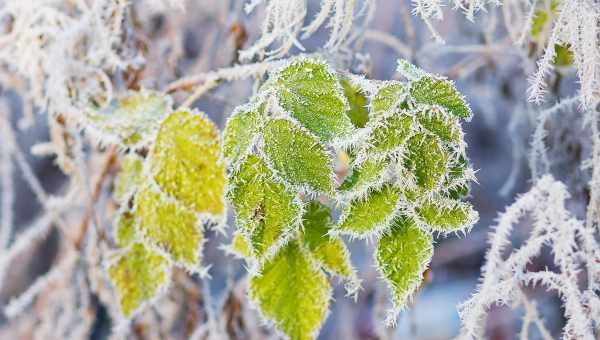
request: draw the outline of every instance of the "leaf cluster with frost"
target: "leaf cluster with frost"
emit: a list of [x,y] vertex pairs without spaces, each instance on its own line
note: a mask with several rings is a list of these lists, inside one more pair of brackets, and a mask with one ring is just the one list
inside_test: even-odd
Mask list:
[[[292,339],[309,339],[315,337],[326,317],[331,293],[331,286],[324,273],[340,276],[344,280],[349,294],[356,294],[359,283],[341,235],[378,240],[374,262],[391,290],[393,305],[386,323],[393,324],[399,312],[418,288],[433,253],[433,233],[468,231],[479,217],[468,203],[461,201],[474,177],[466,155],[460,119],[471,119],[471,110],[452,82],[442,77],[428,74],[405,61],[400,61],[399,70],[409,81],[376,81],[335,71],[319,57],[302,56],[293,59],[273,72],[247,104],[238,107],[228,121],[224,133],[224,153],[229,169],[228,195],[236,215],[237,230],[228,251],[246,260],[250,270],[249,296],[263,316],[283,334]],[[335,176],[334,155],[345,155],[349,160],[350,176]],[[342,209],[338,222],[332,221],[332,209],[336,206]],[[293,282],[288,281],[287,276],[298,278]]]
[[[566,205],[569,195],[565,186],[550,175],[546,175],[539,179],[532,189],[521,196],[500,215],[494,232],[490,235],[486,263],[483,268],[481,281],[476,293],[459,307],[462,324],[460,339],[480,339],[484,337],[485,326],[488,313],[493,305],[502,305],[524,309],[521,336],[527,340],[531,325],[536,326],[544,339],[552,339],[535,305],[525,293],[523,288],[539,286],[556,293],[562,301],[565,312],[566,322],[563,331],[563,339],[594,339],[594,330],[600,322],[600,314],[598,308],[600,300],[597,294],[600,282],[600,268],[598,264],[600,257],[597,229],[576,218],[567,210]],[[525,217],[531,217],[532,223],[528,238],[519,247],[513,247],[510,237],[513,231]],[[545,247],[551,249],[555,268],[536,271],[529,270],[528,265],[539,256]]]

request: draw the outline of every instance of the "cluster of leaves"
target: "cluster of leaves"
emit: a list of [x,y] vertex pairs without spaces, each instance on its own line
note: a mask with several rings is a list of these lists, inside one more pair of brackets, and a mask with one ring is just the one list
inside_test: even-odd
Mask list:
[[[293,339],[309,339],[315,337],[327,315],[332,289],[328,274],[344,280],[349,295],[356,295],[360,284],[342,236],[377,239],[375,262],[383,278],[390,285],[394,306],[387,321],[394,322],[397,314],[418,287],[433,253],[433,232],[445,233],[468,229],[478,217],[470,205],[460,200],[468,193],[469,182],[474,178],[467,160],[460,119],[470,119],[471,111],[452,83],[446,79],[428,74],[403,61],[398,68],[408,81],[372,81],[353,75],[335,72],[320,58],[299,57],[273,72],[247,104],[237,108],[228,121],[223,137],[223,146],[216,126],[200,113],[187,110],[172,110],[170,100],[160,93],[146,91],[129,93],[105,109],[86,114],[85,128],[103,142],[119,144],[125,153],[121,171],[115,182],[114,196],[120,207],[115,224],[115,236],[119,249],[108,266],[108,275],[116,289],[123,315],[129,319],[146,302],[155,298],[169,285],[171,267],[177,266],[202,275],[201,259],[204,226],[224,224],[227,196],[235,211],[237,228],[228,249],[246,260],[250,267],[249,296],[265,318],[273,323],[280,332]],[[349,170],[344,174],[334,172],[334,164],[345,158]],[[338,220],[332,218],[334,206],[341,209]]]
[[[120,249],[108,267],[108,274],[118,293],[122,314],[129,319],[146,301],[158,296],[170,283],[170,271],[173,266],[179,266],[191,272],[202,273],[200,258],[203,241],[203,227],[207,225],[223,226],[226,207],[224,196],[225,184],[225,166],[222,161],[220,136],[216,126],[202,113],[187,110],[171,111],[169,100],[156,92],[129,93],[105,110],[89,115],[91,123],[90,128],[102,133],[103,140],[117,141],[128,151],[122,162],[122,169],[115,182],[114,198],[121,206],[115,222],[115,237]],[[153,141],[149,153],[143,149],[144,141]]]
[[[349,294],[354,294],[360,286],[341,235],[347,234],[354,238],[373,238],[377,240],[375,262],[383,278],[390,286],[394,303],[387,322],[394,323],[397,314],[418,287],[433,253],[433,232],[446,233],[469,229],[478,218],[470,204],[460,201],[468,192],[469,183],[474,177],[468,163],[460,120],[471,118],[471,111],[450,80],[425,73],[407,62],[401,62],[399,69],[408,81],[375,81],[336,72],[319,58],[299,57],[274,72],[247,104],[237,108],[228,121],[224,134],[224,154],[228,168],[229,185],[227,195],[235,211],[237,229],[229,249],[246,260],[250,267],[249,295],[264,317],[272,322],[280,332],[292,339],[309,339],[315,336],[326,317],[332,289],[326,274],[335,275],[344,280]],[[335,174],[335,154],[349,160],[349,175]],[[342,207],[339,221],[332,221],[332,206]]]

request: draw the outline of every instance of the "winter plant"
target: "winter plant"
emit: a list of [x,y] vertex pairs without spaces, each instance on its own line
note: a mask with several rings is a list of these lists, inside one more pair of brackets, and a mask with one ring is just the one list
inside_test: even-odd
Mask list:
[[[1,173],[0,240],[0,291],[11,284],[11,274],[33,246],[55,233],[60,237],[60,254],[49,270],[1,307],[0,329],[6,321],[17,337],[27,328],[32,338],[102,338],[98,329],[109,328],[109,338],[264,338],[271,335],[292,339],[316,339],[332,309],[336,282],[342,283],[347,296],[356,300],[367,295],[362,283],[370,279],[353,261],[357,238],[372,251],[371,265],[387,290],[383,294],[387,310],[380,323],[392,327],[425,283],[438,236],[467,235],[480,217],[468,200],[475,172],[469,160],[462,122],[471,120],[473,113],[467,102],[480,101],[479,95],[466,100],[450,77],[427,72],[426,54],[478,52],[490,61],[500,57],[507,46],[494,42],[501,17],[505,32],[530,79],[526,99],[539,105],[556,100],[556,105],[539,109],[523,100],[526,116],[511,115],[510,135],[523,120],[532,125],[529,150],[514,153],[528,155],[532,186],[501,214],[490,237],[477,291],[459,307],[462,339],[485,339],[490,312],[497,305],[523,310],[520,338],[556,338],[529,291],[538,287],[557,294],[563,309],[563,339],[595,339],[600,325],[600,256],[599,231],[600,135],[598,128],[600,73],[600,7],[595,0],[411,0],[414,22],[406,9],[402,21],[407,42],[370,27],[378,4],[372,0],[255,0],[234,4],[227,1],[196,4],[183,0],[0,0],[0,169]],[[489,11],[480,46],[417,48],[419,36],[431,34],[439,43],[444,41],[436,25],[453,12],[442,8],[451,3],[473,22],[478,12]],[[554,175],[553,151],[564,142],[564,124],[554,124],[565,111],[581,113],[579,142],[586,146],[576,165],[583,177]],[[165,15],[182,16],[187,6],[201,6],[210,23],[232,23],[226,32],[205,30],[202,58],[196,56],[183,19],[163,26]],[[15,228],[16,175],[21,176],[43,210],[23,231]],[[374,80],[373,61],[364,45],[367,41],[385,44],[399,55],[392,64],[397,74],[390,80]],[[212,266],[243,262],[242,278],[227,277],[223,301],[213,302],[210,287]],[[32,165],[31,156],[51,157],[66,178],[59,192],[51,191]],[[221,119],[197,109],[197,100],[221,86]],[[40,126],[47,131],[48,139],[24,151],[21,136]],[[569,98],[559,96],[561,78],[575,71],[580,89]],[[212,242],[227,259],[216,264],[205,258]],[[11,117],[12,93],[20,95],[23,115]],[[456,69],[454,76],[472,72],[486,63],[477,61]],[[530,266],[548,251],[550,267],[536,271]],[[510,193],[519,170],[515,166],[503,190]],[[520,226],[528,231],[519,244],[513,240]],[[418,21],[428,28],[424,35],[413,27]],[[568,191],[583,188],[585,195],[571,197]],[[386,330],[376,329],[377,338],[386,338]]]
[[[418,287],[433,253],[432,232],[446,233],[469,229],[478,218],[471,205],[461,201],[474,177],[468,163],[460,122],[471,117],[471,111],[452,83],[444,78],[428,74],[401,60],[399,69],[409,81],[375,81],[335,71],[318,57],[298,57],[274,70],[250,101],[234,110],[223,133],[223,147],[217,128],[201,113],[188,110],[170,110],[170,101],[156,93],[129,93],[106,110],[91,114],[89,124],[104,143],[114,141],[127,150],[113,195],[120,206],[116,219],[116,239],[120,249],[108,266],[108,274],[117,293],[122,314],[128,319],[167,288],[172,266],[180,267],[190,272],[202,273],[200,260],[204,228],[224,226],[225,191],[236,214],[236,232],[229,249],[247,261],[250,269],[249,296],[265,318],[291,339],[308,339],[316,335],[327,314],[332,289],[326,274],[338,276],[346,282],[348,294],[357,294],[360,284],[341,234],[378,239],[374,262],[392,291],[393,305],[387,323],[394,323],[397,314]],[[334,156],[344,153],[349,158],[351,174],[338,179],[333,171]],[[331,206],[341,206],[341,218],[336,222],[332,221]],[[139,145],[150,146],[145,158],[136,153]]]

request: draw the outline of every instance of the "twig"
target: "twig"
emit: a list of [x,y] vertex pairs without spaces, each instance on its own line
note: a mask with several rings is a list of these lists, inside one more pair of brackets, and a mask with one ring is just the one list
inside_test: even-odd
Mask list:
[[211,79],[206,81],[203,85],[198,87],[180,106],[180,108],[184,108],[189,107],[198,99],[206,93],[212,89],[217,86],[220,81],[217,79]]
[[104,181],[108,175],[111,168],[115,162],[117,158],[117,146],[112,146],[108,151],[105,157],[98,177],[94,183],[93,187],[93,191],[91,193],[91,202],[83,217],[78,229],[80,231],[77,237],[74,242],[75,247],[80,250],[83,241],[93,212],[93,208],[100,195],[101,191]]
[[245,79],[254,76],[260,76],[282,64],[282,61],[269,61],[267,62],[263,62],[241,65],[237,65],[230,67],[218,69],[219,70],[199,74],[179,79],[171,83],[167,87],[166,92],[171,93],[183,89],[188,89],[196,84],[204,82],[226,80],[224,81],[229,81]]
[[382,31],[372,30],[367,30],[364,34],[364,38],[373,41],[378,42],[390,47],[396,51],[400,55],[405,58],[410,58],[412,53],[411,48],[402,42],[396,37],[388,33]]

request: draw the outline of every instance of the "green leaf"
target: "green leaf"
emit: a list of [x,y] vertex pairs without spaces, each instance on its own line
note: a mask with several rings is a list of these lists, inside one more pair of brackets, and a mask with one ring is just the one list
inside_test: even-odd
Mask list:
[[115,238],[117,243],[120,247],[124,247],[132,243],[137,239],[136,235],[135,226],[135,216],[131,212],[127,211],[123,211],[118,214],[115,220],[116,233]]
[[470,119],[472,115],[472,112],[465,100],[465,99],[458,91],[452,82],[446,79],[432,76],[425,76],[412,83],[410,89],[410,94],[415,102],[419,104],[438,105],[445,108],[451,113],[457,117],[465,119]]
[[259,306],[263,316],[272,321],[280,331],[287,335],[292,340],[307,340],[315,338],[327,315],[332,289],[325,275],[315,264],[301,248],[297,242],[292,241],[279,251],[276,256],[265,264],[259,275],[255,275],[250,278],[249,289],[249,296]]
[[351,122],[346,113],[348,109],[348,104],[345,99],[343,91],[334,72],[330,70],[327,64],[316,59],[300,58],[293,61],[276,76],[276,83],[277,95],[281,106],[310,131],[324,141],[331,141],[335,139],[348,137],[354,130]]
[[423,274],[427,267],[433,254],[432,236],[428,233],[417,227],[413,221],[405,217],[397,217],[389,231],[382,236],[378,243],[375,255],[377,267],[390,287],[392,292],[394,308],[388,315],[386,323],[393,324],[399,311],[406,305],[407,301],[418,288],[422,280]]
[[361,193],[366,190],[374,187],[381,182],[384,176],[383,172],[387,168],[388,162],[382,159],[374,160],[369,158],[353,168],[350,176],[346,177],[344,181],[339,188],[340,191],[344,193]]
[[386,228],[396,212],[397,208],[397,203],[400,196],[400,190],[391,186],[387,185],[376,191],[372,191],[364,198],[360,197],[353,200],[350,203],[343,211],[341,219],[337,228],[341,231],[356,235],[362,237],[384,230]]
[[410,81],[416,80],[429,75],[425,71],[410,62],[405,59],[398,59],[397,71],[405,78]]
[[549,16],[547,12],[543,10],[536,10],[533,17],[532,24],[530,32],[532,36],[532,37],[537,38],[544,29],[549,18]]
[[260,114],[249,108],[241,108],[235,112],[228,120],[224,133],[223,154],[230,164],[236,164],[251,150],[249,150],[255,137],[258,133],[262,122],[262,118]]
[[425,107],[415,112],[419,122],[425,129],[439,137],[442,141],[459,145],[462,139],[460,123],[457,118],[449,114],[441,107],[431,106],[433,107]]
[[169,279],[169,269],[168,262],[166,258],[146,248],[143,244],[136,243],[114,263],[109,266],[108,273],[111,281],[117,291],[120,308],[124,317],[130,317],[141,307],[143,303],[157,296],[159,292],[167,287]]
[[331,193],[333,189],[333,170],[330,157],[324,147],[316,140],[289,120],[281,119],[269,119],[264,126],[264,152],[271,162],[278,175],[287,182],[297,186],[305,187],[317,192]]
[[448,157],[440,143],[439,139],[435,135],[419,134],[412,137],[408,142],[408,151],[404,163],[405,168],[410,175],[414,176],[415,182],[420,188],[427,191],[435,189],[443,180],[447,171]]
[[151,154],[151,172],[162,191],[170,195],[187,207],[199,213],[209,214],[218,220],[222,219],[225,209],[224,193],[225,183],[225,168],[221,158],[221,145],[219,135],[216,127],[204,114],[184,111],[180,111],[171,114],[162,124]]
[[443,185],[444,189],[448,192],[448,197],[455,199],[459,199],[468,196],[470,188],[469,189],[469,184],[472,178],[468,173],[474,172],[469,167],[469,162],[464,154],[460,154],[457,158],[453,159],[449,167],[449,170],[447,178]]
[[569,45],[565,46],[560,44],[555,44],[554,48],[555,50],[555,56],[553,62],[555,65],[565,67],[573,65],[574,59],[574,58],[573,54],[569,48]]
[[231,243],[227,248],[229,250],[234,254],[242,258],[252,258],[252,251],[250,243],[244,237],[243,233],[236,231],[233,236]]
[[123,159],[121,163],[121,169],[115,180],[113,195],[114,199],[120,204],[126,204],[137,187],[142,184],[142,175],[143,159],[132,153],[128,153]]
[[345,79],[341,79],[341,84],[344,90],[344,94],[349,102],[350,108],[348,115],[353,125],[357,128],[363,128],[366,124],[369,119],[368,102],[367,98],[359,87],[355,87],[349,80],[344,78]]
[[374,118],[382,116],[386,113],[395,111],[406,98],[406,95],[404,87],[400,82],[392,81],[385,82],[371,100],[371,112]]
[[232,175],[231,187],[229,195],[236,214],[238,227],[247,233],[252,244],[252,248],[256,255],[260,258],[275,245],[279,244],[283,235],[290,233],[299,224],[301,216],[301,208],[295,194],[286,189],[284,185],[274,180],[273,174],[264,161],[255,155],[249,155],[241,165],[239,171]]
[[371,134],[365,142],[366,146],[366,150],[363,151],[367,156],[380,157],[388,155],[388,153],[398,150],[407,140],[411,132],[412,118],[402,112],[400,112],[383,118],[377,121],[374,125]]
[[158,92],[149,91],[135,92],[131,91],[122,97],[112,101],[108,107],[99,111],[92,111],[85,114],[86,124],[86,130],[97,137],[102,141],[136,148],[150,142],[156,133],[159,123],[162,119],[171,109],[171,99],[163,94]]
[[137,227],[143,239],[171,256],[174,261],[193,271],[199,271],[201,249],[203,240],[202,230],[196,214],[191,210],[167,197],[149,185],[140,190],[136,196],[136,209]]
[[451,232],[470,228],[478,218],[478,214],[473,209],[471,204],[436,195],[432,198],[426,199],[414,209],[418,217],[428,228],[438,231],[445,232]]
[[328,235],[333,226],[330,216],[331,212],[329,208],[321,203],[316,201],[312,201],[307,204],[305,213],[303,217],[303,229],[302,238],[303,242],[315,257],[327,271],[346,279],[356,282],[356,273],[350,262],[348,249],[342,240],[338,238],[333,238]]

